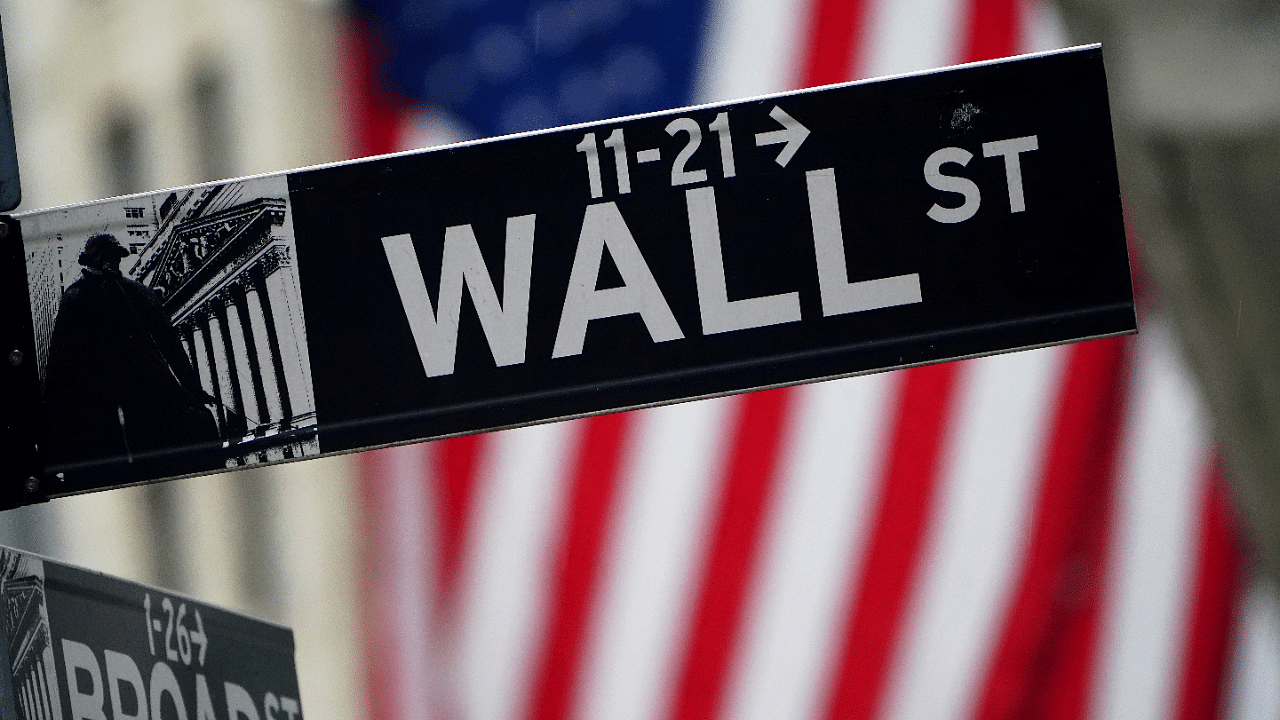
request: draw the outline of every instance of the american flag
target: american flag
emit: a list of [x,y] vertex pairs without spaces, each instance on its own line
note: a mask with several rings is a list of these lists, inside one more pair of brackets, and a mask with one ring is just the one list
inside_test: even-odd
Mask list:
[[[1215,445],[1170,324],[1145,292],[1138,335],[371,452],[362,458],[367,546],[365,641],[372,715],[389,720],[766,720],[1274,717],[1280,709],[1280,628],[1272,589],[1255,579]],[[364,0],[348,34],[343,57],[354,154],[399,151],[431,139],[460,139],[998,57],[1068,45],[1052,9],[1031,0],[431,0]]]

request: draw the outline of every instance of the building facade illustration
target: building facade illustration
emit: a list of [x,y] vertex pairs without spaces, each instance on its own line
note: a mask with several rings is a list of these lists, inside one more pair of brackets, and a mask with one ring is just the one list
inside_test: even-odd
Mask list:
[[0,589],[4,604],[4,620],[12,672],[14,700],[26,720],[59,720],[63,717],[54,654],[45,598],[42,566],[38,560],[5,550],[0,556],[3,574]]
[[28,270],[41,376],[48,361],[50,339],[63,294],[83,273],[76,260],[88,237],[104,231],[114,234],[131,254],[121,264],[121,273],[155,291],[199,378],[223,442],[225,468],[311,456],[319,453],[315,406],[287,189],[283,176],[236,181],[139,196],[29,218]]
[[[256,196],[245,192],[251,181],[210,186],[168,194],[156,207],[142,207],[143,215],[153,214],[155,232],[142,248],[130,275],[158,292],[206,391],[213,397],[215,417],[227,447],[227,467],[313,455],[319,453],[314,401],[285,188],[275,197]],[[139,214],[133,207],[124,207],[125,213]]]

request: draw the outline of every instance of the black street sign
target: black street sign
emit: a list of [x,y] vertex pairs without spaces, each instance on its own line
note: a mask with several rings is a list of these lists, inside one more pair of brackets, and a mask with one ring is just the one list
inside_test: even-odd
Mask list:
[[201,603],[166,591],[92,572],[7,548],[0,548],[0,595],[4,600],[0,668],[0,718],[22,720],[82,719],[131,720],[179,717],[221,720],[303,720],[295,668],[293,636],[289,629]]
[[25,214],[18,217],[32,323],[26,384],[39,383],[42,408],[21,410],[43,420],[35,495],[53,496],[224,468],[335,453],[1120,334],[1136,330],[1101,48],[1091,47],[590,124]]

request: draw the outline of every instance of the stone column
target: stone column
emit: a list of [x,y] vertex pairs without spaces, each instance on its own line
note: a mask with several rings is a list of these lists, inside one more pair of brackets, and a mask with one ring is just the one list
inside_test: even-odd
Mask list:
[[264,401],[269,410],[268,417],[272,423],[278,423],[282,429],[287,428],[291,415],[287,393],[281,373],[275,370],[280,363],[278,343],[274,333],[269,299],[262,290],[261,269],[256,266],[247,271],[242,277],[245,284],[245,297],[249,322],[257,352],[257,358],[264,395]]
[[256,268],[251,278],[256,294],[260,301],[271,363],[271,368],[278,394],[280,409],[281,430],[287,430],[292,424],[294,413],[291,391],[285,369],[276,316],[276,310],[272,305],[272,300],[265,281],[265,273],[271,266]]
[[280,245],[272,249],[271,262],[266,268],[263,282],[272,303],[272,316],[275,332],[280,349],[281,368],[287,380],[292,417],[295,422],[315,411],[312,378],[306,338],[306,334],[296,277],[287,246]]
[[271,413],[268,405],[262,376],[257,339],[254,334],[245,288],[237,284],[231,288],[232,304],[227,307],[229,312],[234,310],[237,317],[239,332],[232,336],[239,339],[242,345],[239,349],[238,357],[243,358],[247,366],[250,389],[253,394],[253,403],[257,413],[257,421],[261,426],[271,421]]
[[[221,294],[209,302],[214,303],[215,317],[217,321],[216,330],[221,340],[221,354],[222,366],[234,411],[244,417],[245,406],[236,359],[236,350],[229,318],[230,313],[234,311],[234,307]],[[238,434],[242,434],[248,428],[239,428],[240,423],[249,421],[236,418],[231,421]]]
[[197,314],[193,314],[194,323],[193,343],[195,347],[197,360],[197,369],[202,385],[216,400],[215,415],[220,432],[224,437],[228,435],[226,414],[224,406],[226,402],[218,373],[210,330],[212,320],[206,308],[201,308]]
[[20,695],[25,717],[38,717],[38,715],[34,710],[31,696],[30,683],[30,679],[26,678],[23,682],[20,688]]

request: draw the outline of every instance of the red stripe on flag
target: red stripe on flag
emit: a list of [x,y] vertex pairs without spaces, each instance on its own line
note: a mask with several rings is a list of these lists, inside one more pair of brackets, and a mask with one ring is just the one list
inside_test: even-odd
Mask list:
[[1001,58],[1018,52],[1018,34],[1020,11],[1018,0],[967,0],[968,14],[965,29],[960,38],[961,44],[958,55],[962,63]]
[[917,572],[927,527],[933,512],[940,459],[953,407],[959,363],[946,363],[906,371],[887,455],[874,522],[864,553],[863,570],[851,595],[855,598],[839,655],[826,714],[827,720],[864,719],[876,716],[903,616]]
[[1223,716],[1226,673],[1229,639],[1233,637],[1243,595],[1242,572],[1243,544],[1232,512],[1226,477],[1220,462],[1215,462],[1203,489],[1200,524],[1200,534],[1190,606],[1188,635],[1183,655],[1175,719],[1180,720],[1209,720]]
[[998,720],[1027,717],[1073,719],[1084,717],[1090,663],[1094,660],[1099,603],[1115,506],[1115,486],[1120,430],[1127,400],[1129,340],[1117,338],[1072,345],[1051,428],[1025,559],[975,714],[976,720]]
[[547,625],[539,660],[535,666],[529,717],[533,720],[561,720],[568,717],[585,645],[585,631],[592,599],[596,597],[606,535],[612,518],[624,443],[631,434],[634,416],[628,412],[586,419],[580,453],[570,475],[565,520],[565,533],[558,552]]
[[740,638],[741,621],[750,580],[756,570],[764,518],[772,503],[786,419],[794,402],[795,390],[778,389],[745,395],[731,436],[732,442],[720,488],[720,500],[709,541],[685,652],[676,682],[670,720],[706,720],[719,717],[733,651]]
[[865,0],[815,0],[810,9],[808,43],[804,53],[805,61],[802,67],[800,86],[805,87],[841,82],[851,79],[853,72],[853,50],[859,45],[864,31],[866,4]]
[[437,485],[435,500],[439,518],[437,530],[437,568],[436,589],[439,600],[436,608],[447,616],[456,612],[459,577],[466,547],[467,531],[472,513],[471,508],[480,458],[491,444],[486,435],[473,435],[434,442]]

